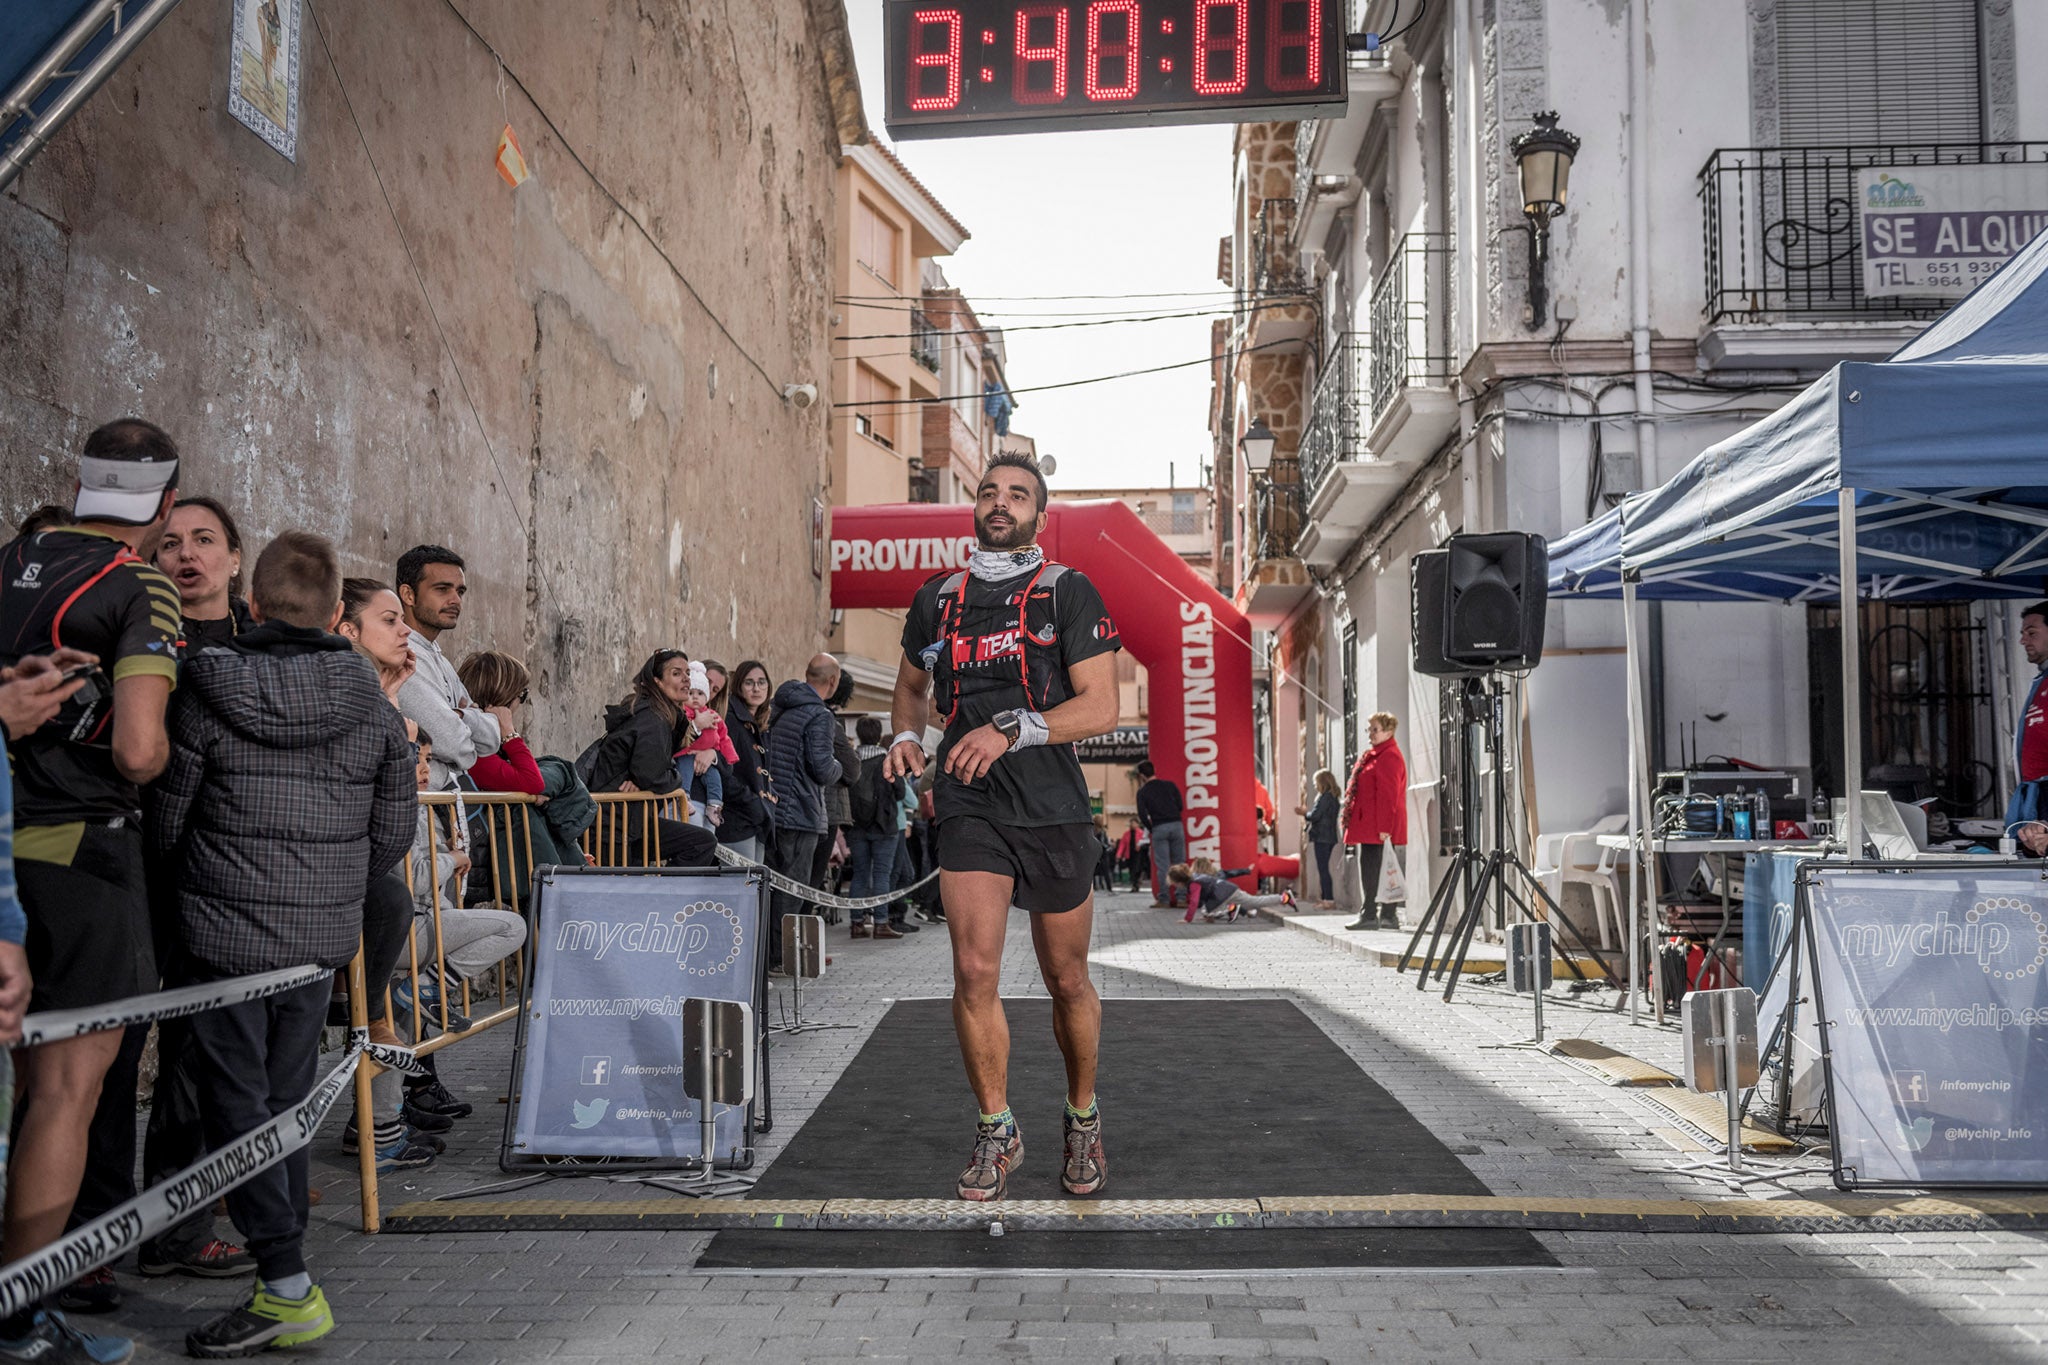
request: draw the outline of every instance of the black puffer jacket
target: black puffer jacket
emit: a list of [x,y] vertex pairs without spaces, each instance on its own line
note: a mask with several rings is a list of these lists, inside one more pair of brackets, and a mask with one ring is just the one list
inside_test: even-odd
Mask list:
[[159,853],[179,861],[178,910],[185,951],[213,970],[239,974],[306,964],[338,966],[354,955],[361,935],[365,887],[397,864],[414,838],[416,802],[413,756],[399,715],[382,693],[372,666],[339,637],[287,626],[260,625],[237,636],[232,646],[207,648],[186,661],[168,718],[172,757],[155,790],[151,834]]
[[731,704],[726,720],[727,732],[739,760],[730,766],[731,777],[725,786],[723,821],[718,830],[719,842],[728,844],[768,835],[770,828],[769,806],[764,798],[760,748],[763,742],[762,735],[751,714],[736,700]]
[[614,704],[606,708],[606,734],[590,748],[577,766],[592,793],[617,792],[629,778],[640,791],[663,796],[679,788],[674,756],[679,746],[676,729],[655,705],[637,697],[630,705]]
[[823,786],[841,781],[842,769],[835,756],[832,735],[839,730],[837,719],[811,684],[799,679],[783,683],[774,694],[766,757],[777,800],[771,818],[778,829],[824,833],[829,829]]

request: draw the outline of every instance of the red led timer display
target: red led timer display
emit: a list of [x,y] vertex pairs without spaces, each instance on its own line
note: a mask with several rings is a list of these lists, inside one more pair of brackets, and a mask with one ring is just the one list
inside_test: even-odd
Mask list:
[[899,138],[1146,123],[1245,121],[1267,116],[1298,117],[1342,105],[1345,95],[1344,0],[964,0],[949,4],[920,0],[888,0],[889,128]]

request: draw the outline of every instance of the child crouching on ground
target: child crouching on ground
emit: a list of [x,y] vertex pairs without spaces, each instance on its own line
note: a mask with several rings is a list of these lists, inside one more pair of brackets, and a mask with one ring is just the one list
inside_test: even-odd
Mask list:
[[[255,563],[250,594],[254,627],[187,660],[169,715],[170,755],[151,832],[160,854],[178,860],[179,986],[306,964],[332,970],[355,956],[363,924],[365,888],[401,860],[414,832],[412,754],[399,715],[382,694],[373,667],[333,632],[341,617],[341,577],[334,548],[319,536],[289,530],[272,541]],[[194,1015],[190,1024],[206,1144],[215,1151],[300,1105],[313,1089],[332,978],[327,974],[288,991]],[[227,1195],[229,1213],[256,1261],[258,1280],[250,1300],[189,1332],[186,1349],[203,1358],[237,1357],[310,1342],[333,1330],[333,1317],[302,1256],[308,1206],[308,1150],[302,1146]]]
[[1234,922],[1243,911],[1295,903],[1292,894],[1284,891],[1276,895],[1251,895],[1228,879],[1232,876],[1249,874],[1250,868],[1221,872],[1195,870],[1185,863],[1176,863],[1169,868],[1168,881],[1171,886],[1188,888],[1188,908],[1183,922],[1192,922],[1198,911],[1205,922]]

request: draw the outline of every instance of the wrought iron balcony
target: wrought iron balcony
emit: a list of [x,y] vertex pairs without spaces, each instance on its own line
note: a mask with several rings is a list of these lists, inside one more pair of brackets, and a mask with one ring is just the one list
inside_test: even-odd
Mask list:
[[1706,322],[1835,321],[1902,321],[1933,317],[1949,307],[1949,299],[1913,297],[1869,297],[1865,292],[1857,208],[1857,173],[1860,169],[1901,166],[1968,165],[2048,161],[2048,142],[2011,142],[1974,144],[1882,144],[1823,147],[1721,149],[1712,153],[1699,174],[1705,270]]
[[1313,399],[1299,454],[1302,486],[1313,494],[1332,467],[1339,463],[1362,462],[1370,458],[1366,442],[1368,429],[1365,382],[1369,349],[1365,335],[1352,332],[1340,334],[1326,357]]
[[1291,558],[1303,521],[1303,489],[1298,468],[1293,461],[1275,459],[1267,478],[1258,483],[1255,494],[1253,531],[1257,545],[1255,561]]
[[922,310],[912,309],[910,313],[911,354],[913,361],[935,375],[939,369],[939,330]]
[[1298,208],[1294,199],[1269,198],[1261,202],[1253,243],[1253,289],[1255,296],[1262,297],[1278,294],[1299,294],[1306,288],[1299,253],[1292,237]]
[[1370,402],[1375,423],[1384,415],[1404,388],[1418,385],[1447,386],[1454,371],[1448,340],[1448,293],[1452,248],[1448,233],[1411,233],[1400,238],[1373,292],[1370,310]]

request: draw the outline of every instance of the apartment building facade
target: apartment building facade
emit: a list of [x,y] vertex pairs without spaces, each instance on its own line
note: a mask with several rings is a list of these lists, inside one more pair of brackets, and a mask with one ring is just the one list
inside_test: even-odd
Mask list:
[[[1211,426],[1215,444],[1218,580],[1251,615],[1267,670],[1258,692],[1261,773],[1283,810],[1318,766],[1346,770],[1372,711],[1394,712],[1411,769],[1410,884],[1429,880],[1433,858],[1460,840],[1465,815],[1451,780],[1466,733],[1447,715],[1445,687],[1411,669],[1409,557],[1459,531],[1526,530],[1555,539],[1769,411],[1839,360],[1881,360],[1948,305],[1940,299],[1869,294],[1853,229],[1859,168],[2042,161],[2048,149],[2048,89],[2018,77],[2048,57],[2048,10],[1997,0],[1756,0],[1712,6],[1642,0],[1457,0],[1429,4],[1398,42],[1356,60],[1342,117],[1242,126],[1235,141],[1233,221],[1218,258],[1240,310],[1216,331]],[[1831,608],[1759,603],[1646,607],[1653,761],[1675,758],[1681,733],[1709,751],[1808,772],[1824,785],[1842,721],[1807,680],[1830,677]],[[1626,806],[1622,610],[1612,603],[1551,603],[1544,661],[1511,691],[1505,762],[1518,833],[1581,830]],[[1993,737],[1963,717],[1982,609],[1948,604],[1909,620],[1877,605],[1867,640],[1894,624],[1928,642],[1924,658],[1871,661],[1928,675],[1914,711],[1868,742],[1935,771],[1962,806]],[[1562,209],[1539,236],[1525,213],[1516,140],[1549,113],[1578,140]],[[1241,438],[1261,418],[1277,439],[1269,471],[1248,469]],[[1945,739],[1926,707],[1956,713]],[[1282,820],[1281,848],[1299,847],[1300,831]]]

